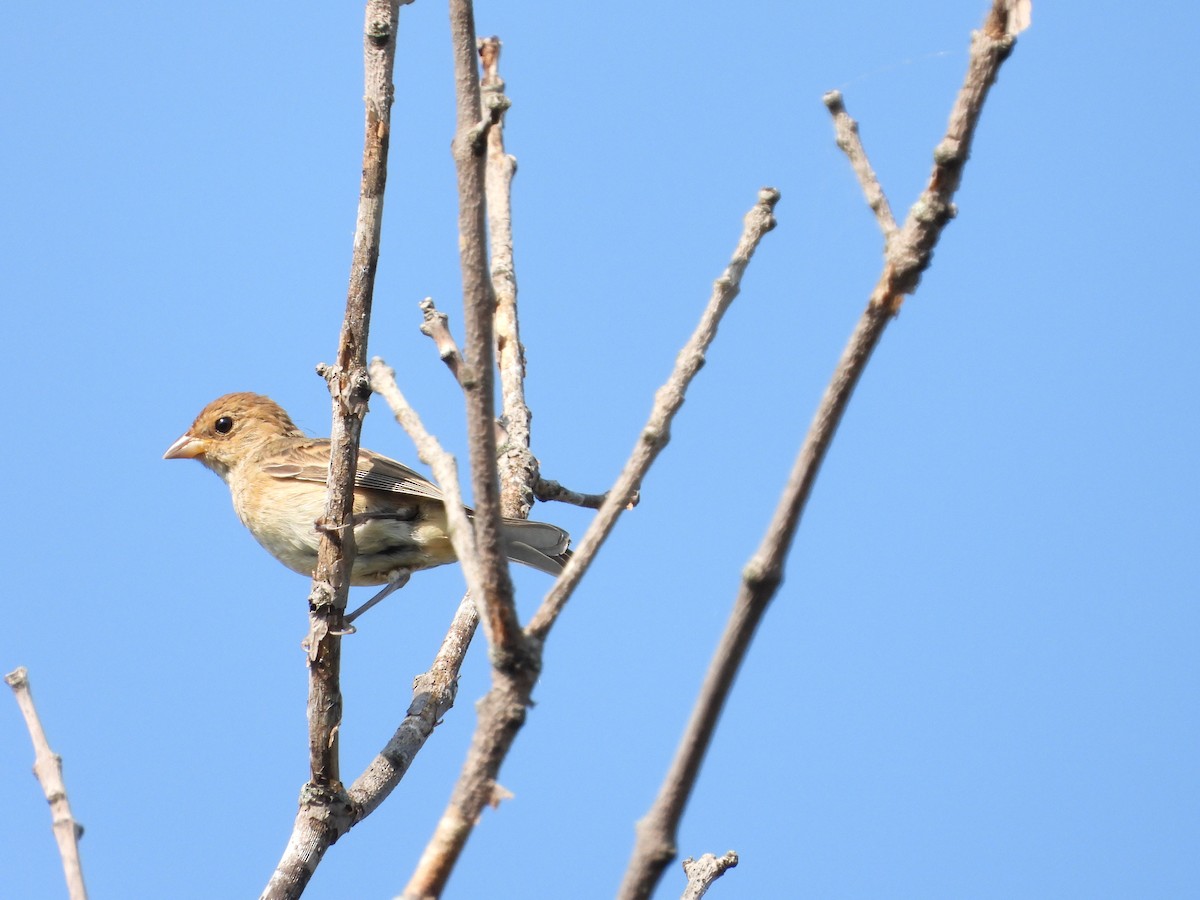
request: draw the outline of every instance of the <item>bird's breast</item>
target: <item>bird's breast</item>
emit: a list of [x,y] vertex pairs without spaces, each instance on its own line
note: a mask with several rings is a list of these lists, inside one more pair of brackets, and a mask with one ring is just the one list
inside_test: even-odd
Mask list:
[[[444,509],[441,503],[403,495],[374,496],[376,492],[357,491],[355,497],[353,516],[356,555],[350,579],[353,585],[376,585],[386,583],[397,569],[424,569],[452,562],[456,559],[446,531]],[[316,524],[323,515],[326,490],[322,483],[264,477],[257,478],[235,477],[229,479],[236,513],[260,544],[284,565],[302,574],[311,575],[316,565],[320,536]]]

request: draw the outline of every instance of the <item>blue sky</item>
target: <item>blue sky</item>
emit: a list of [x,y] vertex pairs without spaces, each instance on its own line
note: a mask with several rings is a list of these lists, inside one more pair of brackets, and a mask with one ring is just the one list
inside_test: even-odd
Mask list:
[[[683,855],[737,849],[743,861],[714,891],[721,897],[1176,897],[1200,892],[1200,767],[1196,298],[1193,263],[1197,11],[1174,4],[1042,4],[991,94],[952,222],[919,291],[886,333],[836,439],[789,560],[787,576],[737,684],[679,836]],[[361,160],[361,6],[357,4],[68,4],[53,11],[15,3],[0,13],[3,344],[11,380],[3,455],[10,536],[0,668],[25,665],[82,823],[85,873],[94,897],[254,897],[282,852],[305,775],[305,580],[268,558],[235,520],[224,485],[198,465],[159,458],[205,403],[228,390],[267,392],[313,433],[328,433],[329,399],[312,366],[333,358],[346,287]],[[500,779],[516,798],[484,816],[450,885],[448,897],[611,896],[673,748],[736,589],[834,363],[880,269],[880,236],[833,138],[821,94],[841,88],[898,217],[923,185],[986,3],[655,3],[479,5],[478,28],[505,40],[509,150],[519,157],[514,220],[535,443],[546,476],[590,492],[612,483],[762,184],[783,191],[776,217],[655,469],[551,638],[536,704]],[[452,311],[458,282],[451,142],[453,110],[445,7],[421,1],[402,10],[392,160],[370,352],[386,357],[428,426],[460,453],[464,428],[459,394],[417,326],[423,296]],[[329,852],[306,897],[390,897],[401,890],[448,796],[488,677],[480,645],[465,667],[458,703],[387,804]],[[343,771],[356,774],[392,731],[458,600],[462,576],[452,567],[424,574],[368,617],[345,648]],[[61,875],[24,728],[12,703],[0,719],[0,776],[9,798],[0,825],[0,881],[14,898],[62,897]],[[407,461],[416,453],[376,399],[364,444]],[[518,604],[528,616],[549,584],[538,572],[517,572]],[[550,504],[535,514],[582,534],[590,513]],[[678,896],[683,877],[672,867],[658,896]]]

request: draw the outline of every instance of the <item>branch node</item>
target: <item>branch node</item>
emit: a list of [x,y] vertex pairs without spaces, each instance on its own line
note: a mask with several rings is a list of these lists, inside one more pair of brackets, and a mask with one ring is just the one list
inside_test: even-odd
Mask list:
[[381,20],[376,20],[369,23],[365,30],[365,35],[369,42],[377,49],[381,50],[386,48],[393,35],[393,31],[389,22]]
[[[535,482],[533,488],[534,496],[541,502],[557,501],[584,508],[599,509],[607,497],[607,493],[595,494],[585,494],[574,491],[553,480],[545,479],[539,476]],[[633,509],[640,502],[640,492],[635,489],[624,507],[625,510]]]
[[759,554],[755,554],[748,562],[742,572],[742,579],[747,588],[752,591],[774,592],[782,581],[782,573],[778,565],[773,564],[764,559]]
[[542,667],[541,642],[532,640],[521,634],[506,647],[489,646],[489,658],[494,669],[511,677],[518,677],[535,683]]
[[689,857],[683,861],[682,866],[688,879],[687,887],[680,900],[697,900],[705,894],[711,885],[729,869],[737,866],[739,860],[736,852],[730,851],[720,858],[712,854],[705,854],[698,860]]
[[[642,429],[641,440],[644,444],[653,449],[662,449],[669,441],[670,431],[668,423],[648,424]],[[696,371],[704,364],[701,359],[696,359]]]

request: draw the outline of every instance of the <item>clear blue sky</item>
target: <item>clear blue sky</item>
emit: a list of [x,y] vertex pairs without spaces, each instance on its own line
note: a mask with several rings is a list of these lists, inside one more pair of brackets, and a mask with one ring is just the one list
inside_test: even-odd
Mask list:
[[[989,101],[952,222],[920,289],[885,336],[833,446],[775,601],[740,679],[679,836],[684,855],[737,849],[743,862],[714,890],[717,897],[1177,897],[1200,894],[1200,612],[1195,248],[1197,11],[1186,4],[1040,4]],[[68,4],[7,4],[0,16],[3,345],[10,377],[3,453],[8,543],[0,669],[26,665],[81,822],[86,876],[95,897],[256,897],[284,847],[305,769],[305,580],[270,559],[235,520],[224,485],[198,465],[159,458],[205,403],[228,390],[271,394],[310,432],[327,434],[330,403],[312,366],[333,357],[348,273],[362,144],[360,3]],[[509,149],[519,157],[515,228],[536,447],[545,475],[589,492],[611,483],[763,184],[780,187],[779,227],[767,237],[655,470],[552,637],[535,707],[500,778],[516,798],[483,816],[448,897],[610,897],[734,596],[830,371],[880,269],[880,236],[832,136],[821,93],[840,87],[899,216],[923,184],[986,3],[480,4],[479,32],[501,34],[510,96]],[[458,283],[451,141],[453,117],[445,6],[424,0],[402,10],[393,150],[371,352],[386,357],[427,424],[456,452],[464,446],[460,396],[417,327],[422,296],[452,310]],[[390,897],[401,889],[447,797],[487,682],[485,653],[474,647],[456,706],[386,806],[331,850],[307,897]],[[344,771],[356,774],[392,731],[458,600],[462,577],[453,567],[422,575],[367,619],[345,648]],[[0,893],[25,899],[62,897],[62,879],[23,724],[10,700],[0,712]],[[410,443],[375,400],[365,445],[414,462]],[[536,513],[581,534],[591,514],[555,504]],[[518,603],[527,616],[549,582],[522,570]],[[683,877],[672,867],[659,897],[678,896]]]

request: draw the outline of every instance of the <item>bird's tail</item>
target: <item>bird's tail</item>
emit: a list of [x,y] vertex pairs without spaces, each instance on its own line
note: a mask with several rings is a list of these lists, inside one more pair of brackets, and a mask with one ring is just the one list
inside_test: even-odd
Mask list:
[[527,565],[553,576],[558,576],[572,553],[568,548],[570,540],[569,534],[556,526],[545,523],[516,519],[503,519],[502,524],[502,537],[504,541],[506,554],[510,560]]

